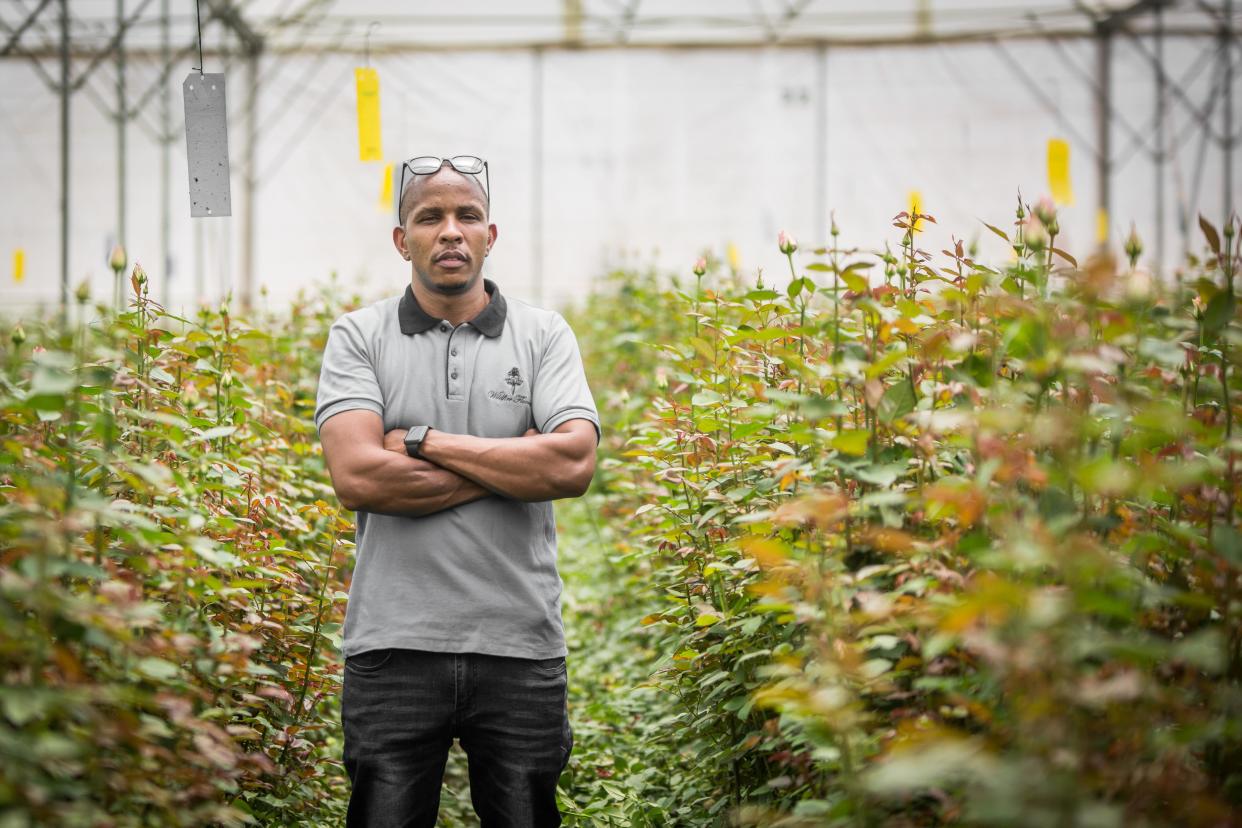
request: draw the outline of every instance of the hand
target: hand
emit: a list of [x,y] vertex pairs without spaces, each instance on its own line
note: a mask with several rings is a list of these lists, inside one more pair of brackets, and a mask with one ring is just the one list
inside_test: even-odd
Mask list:
[[537,435],[541,433],[537,429],[532,427],[525,432],[522,436],[527,437]]
[[396,452],[402,455],[408,456],[404,441],[405,436],[408,432],[408,429],[394,429],[385,433],[383,441],[383,445],[384,449]]

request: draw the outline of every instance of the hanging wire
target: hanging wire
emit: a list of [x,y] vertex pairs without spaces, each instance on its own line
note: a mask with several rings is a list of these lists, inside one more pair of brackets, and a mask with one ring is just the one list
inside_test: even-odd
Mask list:
[[371,21],[366,30],[364,41],[364,46],[365,64],[368,68],[371,64],[370,53],[370,40],[373,29],[381,25],[380,21]]
[[199,60],[197,68],[195,67],[200,74],[200,78],[203,74],[203,58],[202,35],[201,9],[199,0],[195,0],[197,32],[197,39]]

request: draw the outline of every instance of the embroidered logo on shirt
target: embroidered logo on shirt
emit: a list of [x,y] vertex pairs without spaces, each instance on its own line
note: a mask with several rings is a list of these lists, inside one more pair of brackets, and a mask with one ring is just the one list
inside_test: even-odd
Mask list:
[[504,377],[504,383],[510,387],[510,392],[494,390],[488,392],[490,399],[521,404],[527,404],[531,401],[527,395],[517,393],[517,389],[525,383],[518,366],[513,366]]

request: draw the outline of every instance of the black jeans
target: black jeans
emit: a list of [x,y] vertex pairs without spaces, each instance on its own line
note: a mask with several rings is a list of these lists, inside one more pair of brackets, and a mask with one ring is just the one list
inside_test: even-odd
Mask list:
[[382,648],[346,658],[342,703],[344,734],[344,763],[353,785],[346,824],[351,828],[430,828],[436,824],[444,769],[454,736],[467,754],[472,804],[484,828],[541,828],[562,823],[556,802],[556,785],[572,750],[573,738],[567,715],[567,679],[565,658],[539,660]]

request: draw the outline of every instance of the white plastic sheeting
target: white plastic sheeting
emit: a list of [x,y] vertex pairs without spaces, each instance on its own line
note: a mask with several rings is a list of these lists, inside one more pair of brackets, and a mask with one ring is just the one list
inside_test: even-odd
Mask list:
[[[920,246],[938,252],[955,236],[979,239],[990,259],[1004,258],[1003,247],[979,220],[1007,227],[1019,192],[1036,200],[1046,189],[1045,144],[1051,136],[1070,139],[1076,205],[1064,210],[1064,246],[1079,254],[1095,242],[1094,92],[1079,72],[1092,73],[1094,44],[1074,40],[1057,49],[1042,41],[822,49],[815,47],[589,50],[562,49],[374,54],[381,90],[385,156],[474,153],[489,159],[494,218],[501,235],[487,268],[510,294],[556,306],[587,290],[593,280],[618,265],[658,266],[687,273],[696,256],[735,244],[744,268],[762,268],[773,282],[789,277],[775,243],[779,229],[789,229],[805,248],[827,241],[827,210],[834,211],[845,243],[879,247],[900,233],[889,225],[916,189],[939,224],[920,236]],[[358,162],[352,69],[361,62],[346,54],[273,55],[262,58],[259,75],[255,287],[266,286],[255,302],[284,303],[298,290],[336,275],[372,296],[397,292],[410,279],[391,243],[392,210],[381,206],[382,164]],[[161,296],[159,151],[148,126],[130,126],[128,252],[152,274],[158,297],[175,309],[191,307],[200,290],[210,300],[237,288],[241,270],[244,72],[240,63],[228,65],[234,216],[224,219],[189,219],[183,135],[173,144],[171,296]],[[16,247],[26,250],[26,280],[16,285],[6,272],[2,300],[9,309],[55,303],[59,294],[58,102],[23,61],[0,62],[0,249],[8,261]],[[109,244],[116,230],[115,126],[83,95],[73,97],[70,286],[86,278],[97,297],[110,296]],[[1170,136],[1181,138],[1168,168],[1166,262],[1179,259],[1178,211],[1192,223],[1200,210],[1218,222],[1225,192],[1219,150],[1209,148],[1193,201],[1198,135],[1185,106],[1170,97]],[[1130,152],[1131,128],[1117,121],[1111,221],[1115,240],[1134,223],[1155,252],[1154,165],[1144,151]],[[1113,84],[1117,114],[1148,144],[1152,141],[1153,71],[1141,54],[1120,38],[1114,49]],[[1166,60],[1175,79],[1193,72],[1187,94],[1200,107],[1208,101],[1215,63],[1212,39],[1169,39]],[[1047,106],[1017,76],[998,49],[1004,49],[1035,81],[1052,106]],[[136,63],[134,87],[144,88],[158,68],[153,62]],[[1234,83],[1235,112],[1242,113],[1242,84]]]

